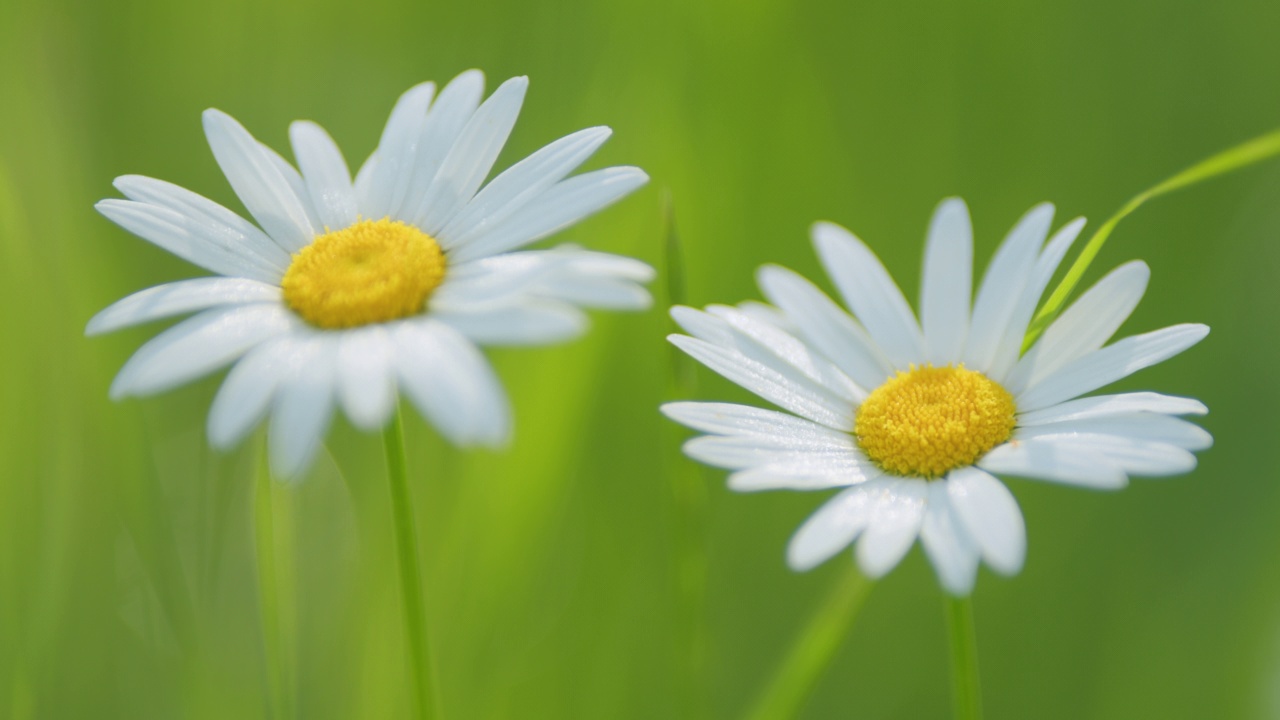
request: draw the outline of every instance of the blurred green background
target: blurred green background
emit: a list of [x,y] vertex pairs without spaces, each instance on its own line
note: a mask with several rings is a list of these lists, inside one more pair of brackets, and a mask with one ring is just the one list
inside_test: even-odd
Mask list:
[[[1041,199],[1098,223],[1131,195],[1208,154],[1280,125],[1280,5],[1270,1],[884,3],[765,0],[406,4],[275,1],[0,2],[0,716],[16,718],[261,718],[272,714],[254,546],[256,439],[229,456],[207,450],[202,428],[216,378],[141,402],[110,403],[105,392],[115,370],[156,327],[88,340],[81,333],[91,314],[129,291],[203,273],[113,226],[91,209],[117,175],[136,172],[176,182],[239,209],[202,139],[199,111],[215,105],[286,154],[288,121],[310,117],[329,128],[355,166],[373,147],[395,96],[414,83],[482,67],[490,82],[528,73],[532,92],[499,167],[576,128],[607,123],[616,133],[593,165],[640,164],[654,180],[620,205],[558,237],[663,264],[663,193],[671,194],[691,304],[754,299],[753,269],[771,260],[820,278],[806,229],[817,218],[839,221],[867,239],[913,296],[927,219],[942,196],[964,195],[976,220],[979,267],[1018,215]],[[599,316],[589,337],[563,347],[491,353],[516,406],[516,439],[506,453],[457,453],[412,414],[407,427],[440,685],[447,718],[736,718],[744,712],[794,634],[848,566],[847,554],[804,576],[784,568],[786,539],[826,494],[730,495],[719,472],[702,472],[674,456],[680,434],[654,411],[670,393],[666,317],[658,307],[646,314]],[[1121,226],[1090,276],[1138,256],[1153,266],[1153,282],[1127,333],[1193,320],[1214,328],[1201,347],[1123,384],[1203,398],[1217,443],[1193,474],[1103,494],[1013,480],[1030,532],[1027,568],[1013,580],[982,573],[974,600],[989,718],[1280,718],[1280,546],[1275,308],[1280,306],[1280,163],[1271,163],[1153,203]],[[297,699],[297,718],[394,718],[408,708],[387,496],[379,439],[340,425],[306,483],[269,491],[280,583],[280,687]],[[919,549],[875,589],[803,718],[932,718],[949,712],[942,599]],[[698,593],[699,564],[674,561],[677,548],[706,537],[704,656],[688,656],[688,601]],[[691,530],[671,478],[707,483],[701,521]],[[696,397],[746,399],[745,393],[702,371]]]

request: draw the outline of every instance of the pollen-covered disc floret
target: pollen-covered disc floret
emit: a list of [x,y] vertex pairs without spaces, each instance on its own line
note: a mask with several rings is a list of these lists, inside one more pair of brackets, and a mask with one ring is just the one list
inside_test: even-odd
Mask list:
[[286,304],[311,324],[328,329],[348,328],[399,319],[421,312],[428,297],[440,285],[445,273],[445,257],[438,243],[428,235],[408,224],[385,218],[377,221],[361,220],[346,228],[320,236],[294,256],[281,284]]
[[913,367],[907,372],[900,371],[868,396],[856,413],[854,433],[860,446],[870,459],[886,471],[896,475],[936,478],[951,470],[970,465],[997,445],[1008,439],[1014,429],[1016,408],[1012,397],[1004,388],[984,375],[961,366]]

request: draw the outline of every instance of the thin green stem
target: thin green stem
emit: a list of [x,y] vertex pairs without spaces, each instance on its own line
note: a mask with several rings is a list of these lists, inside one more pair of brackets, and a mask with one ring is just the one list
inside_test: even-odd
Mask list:
[[[674,507],[672,572],[675,605],[673,627],[675,654],[672,670],[676,679],[679,716],[691,720],[710,717],[708,648],[710,644],[706,618],[707,574],[708,563],[706,530],[707,484],[704,468],[687,460],[679,449],[685,433],[673,423],[665,424],[671,496]],[[683,304],[685,296],[683,256],[670,193],[663,192],[663,218],[666,231],[663,251],[664,277],[662,305],[668,307]],[[690,358],[670,345],[666,345],[669,361],[667,398],[685,400],[695,395],[695,370]]]
[[1114,229],[1121,221],[1148,201],[1166,194],[1280,155],[1280,130],[1276,130],[1218,153],[1189,167],[1132,198],[1122,208],[1099,227],[1034,318],[1024,339],[1023,350],[1028,349],[1057,316]]
[[797,716],[843,642],[872,584],[864,575],[851,567],[848,573],[841,579],[798,637],[747,717],[751,720],[786,720]]
[[407,478],[406,458],[401,414],[397,411],[384,433],[384,437],[402,598],[402,607],[407,634],[416,716],[424,720],[432,720],[438,717],[430,657],[423,588],[419,567],[419,555],[413,509]]
[[982,714],[976,638],[971,601],[968,597],[957,598],[947,595],[946,600],[947,623],[950,637],[952,676],[952,690],[955,720],[981,720]]
[[255,484],[254,521],[259,587],[259,599],[272,717],[278,720],[287,720],[294,717],[288,672],[285,660],[285,633],[282,620],[283,609],[280,594],[279,570],[277,560],[277,535],[272,498],[272,481],[264,442],[260,455],[259,468]]

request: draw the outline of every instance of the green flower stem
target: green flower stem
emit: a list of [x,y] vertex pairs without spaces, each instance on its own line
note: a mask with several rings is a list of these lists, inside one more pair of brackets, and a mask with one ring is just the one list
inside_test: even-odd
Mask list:
[[287,528],[276,528],[276,508],[273,503],[274,490],[264,442],[260,452],[259,467],[255,484],[254,520],[259,589],[259,599],[272,718],[287,720],[295,716],[290,672],[286,660],[288,643],[286,637],[279,562],[277,556],[280,535],[287,532]]
[[413,510],[407,479],[406,458],[401,415],[398,409],[384,433],[384,437],[401,588],[404,622],[408,637],[409,658],[417,717],[423,720],[433,720],[438,717],[429,649],[428,632],[419,563],[419,556]]
[[799,636],[748,716],[749,720],[786,720],[797,716],[833,658],[852,625],[854,619],[873,583],[852,567],[839,582]]
[[976,639],[971,602],[969,598],[957,598],[947,595],[946,600],[947,623],[950,635],[952,676],[952,690],[955,720],[981,720],[982,715]]
[[[685,433],[673,423],[664,423],[669,457],[668,475],[674,508],[672,570],[673,574],[675,655],[672,669],[676,682],[678,716],[691,720],[710,717],[709,678],[709,634],[706,621],[708,551],[706,534],[707,482],[704,468],[687,460],[679,449]],[[685,303],[683,254],[677,229],[670,192],[663,192],[663,213],[665,229],[663,307],[671,307]],[[666,343],[669,360],[667,398],[683,400],[695,396],[695,367],[690,357]]]

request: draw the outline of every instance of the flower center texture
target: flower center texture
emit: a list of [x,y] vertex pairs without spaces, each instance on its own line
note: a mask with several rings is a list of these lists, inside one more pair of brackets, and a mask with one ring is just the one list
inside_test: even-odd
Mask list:
[[446,263],[443,251],[432,237],[405,223],[385,218],[377,221],[361,220],[346,228],[322,235],[295,255],[281,283],[287,305],[313,325],[327,329],[348,328],[398,319],[421,312],[428,298],[444,279]]
[[981,373],[958,366],[934,367],[930,365],[899,372],[870,394],[856,412],[854,433],[859,445],[872,461],[891,474],[935,479],[954,469],[970,465],[994,447],[1008,439],[1014,429],[1016,408],[1012,397],[1004,388]]

